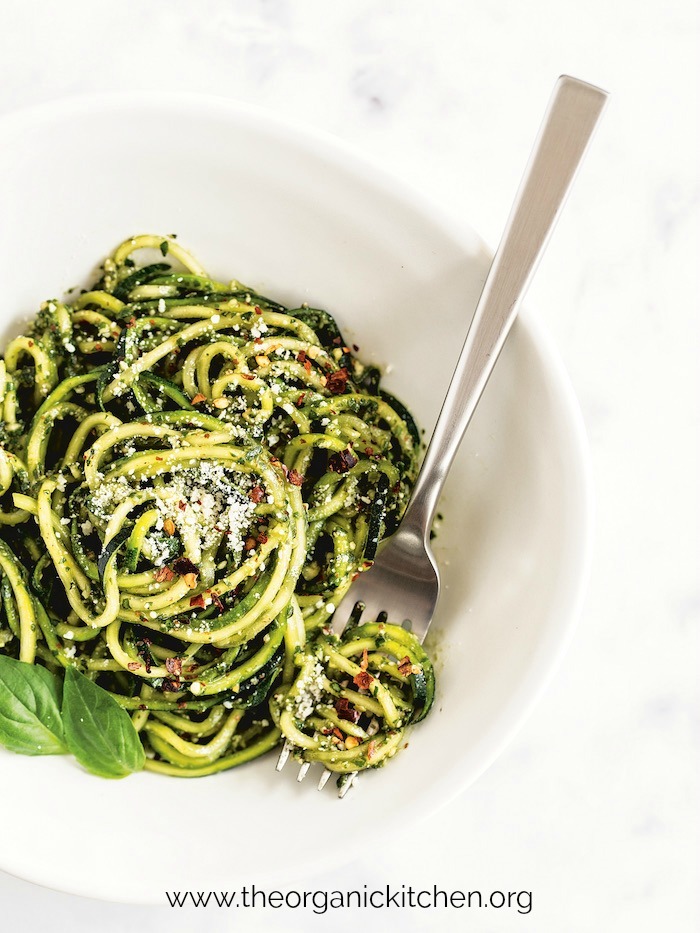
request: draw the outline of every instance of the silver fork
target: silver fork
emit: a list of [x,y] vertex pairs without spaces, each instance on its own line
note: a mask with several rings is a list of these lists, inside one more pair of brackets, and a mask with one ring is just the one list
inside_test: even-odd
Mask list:
[[[335,619],[343,618],[350,601],[370,618],[385,617],[387,608],[392,622],[405,625],[423,642],[428,630],[438,601],[440,586],[439,570],[430,546],[430,532],[438,501],[445,479],[554,227],[607,100],[607,93],[589,84],[564,75],[558,79],[500,243],[483,288],[477,307],[410,499],[398,530],[384,542],[372,567],[360,575],[336,611]],[[358,777],[355,771],[339,779],[339,796],[343,797]],[[291,750],[286,744],[280,755],[278,770],[282,768]],[[297,780],[304,779],[310,764],[303,763]],[[322,788],[332,773],[325,769],[318,787]],[[340,635],[344,626],[335,624],[333,628]]]

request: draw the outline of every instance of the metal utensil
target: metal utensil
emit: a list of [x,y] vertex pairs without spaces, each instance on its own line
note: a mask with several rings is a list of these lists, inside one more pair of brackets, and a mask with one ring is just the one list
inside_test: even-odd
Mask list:
[[[351,590],[352,602],[364,604],[364,611],[371,620],[389,615],[392,622],[406,625],[421,641],[425,638],[438,601],[440,586],[439,571],[430,546],[430,532],[440,493],[459,446],[550,237],[607,100],[607,93],[589,84],[564,75],[558,79],[500,243],[491,266],[419,474],[409,502],[397,532],[384,542],[372,567],[359,575]],[[339,795],[343,797],[356,778],[357,771],[341,778]],[[280,770],[292,749],[284,746],[277,766]],[[324,785],[331,773],[325,770],[318,789]],[[308,764],[302,764],[299,780],[308,772]],[[335,613],[340,618],[348,596]]]

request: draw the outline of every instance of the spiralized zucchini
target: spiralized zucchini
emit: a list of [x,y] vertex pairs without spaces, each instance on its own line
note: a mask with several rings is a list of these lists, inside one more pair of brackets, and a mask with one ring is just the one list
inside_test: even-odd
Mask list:
[[[428,713],[433,691],[433,667],[413,635],[384,621],[350,626],[340,641],[329,633],[328,621],[357,574],[371,565],[378,542],[398,525],[415,477],[419,438],[410,414],[379,386],[379,370],[360,363],[327,312],[307,307],[290,310],[239,283],[214,281],[174,237],[141,236],[126,240],[104,264],[99,281],[70,301],[46,301],[26,334],[9,342],[0,369],[0,652],[56,670],[73,664],[114,696],[131,714],[152,770],[180,776],[202,776],[252,760],[286,738],[302,756],[340,772],[381,765],[402,745],[405,727]],[[156,251],[156,261],[138,262],[144,251]]]

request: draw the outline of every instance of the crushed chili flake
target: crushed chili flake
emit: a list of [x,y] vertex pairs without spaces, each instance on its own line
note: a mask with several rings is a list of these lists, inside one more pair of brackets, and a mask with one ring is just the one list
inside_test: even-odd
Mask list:
[[368,649],[365,647],[362,654],[362,659],[360,663],[360,667],[362,671],[366,671],[368,666]]
[[142,660],[145,666],[146,672],[150,674],[152,666],[155,662],[150,652],[149,647],[152,643],[150,639],[146,637],[137,639],[136,644],[137,653]]
[[312,369],[310,360],[306,359],[304,362],[304,368],[307,374],[310,374]]
[[190,607],[199,608],[204,608],[205,604],[204,598],[202,594],[198,594],[190,598]]
[[296,360],[299,362],[303,363],[307,360],[307,356],[306,351],[302,350],[297,353]]
[[252,537],[248,537],[245,542],[244,546],[246,551],[250,551],[256,547],[256,540]]
[[288,474],[288,479],[290,483],[296,486],[301,487],[304,481],[304,477],[294,469],[291,469]]
[[344,736],[342,732],[338,727],[334,727],[332,731],[333,735],[335,735],[338,739],[342,740]]
[[249,381],[255,379],[254,375],[250,373],[240,373],[241,377]]
[[185,557],[180,557],[173,562],[173,569],[178,575],[183,576],[190,574],[199,575],[199,570],[195,564],[189,559]]
[[262,311],[260,307],[259,306],[255,306],[254,310],[256,314],[262,314]]
[[329,457],[328,466],[331,471],[339,473],[345,473],[358,463],[358,458],[354,455],[350,449],[345,449],[334,454]]
[[296,401],[296,407],[300,408],[303,404],[307,393],[303,393],[298,396],[298,397]]
[[141,666],[141,662],[132,661],[134,662],[128,662],[127,666],[130,671],[135,671],[139,670]]
[[354,684],[360,689],[368,690],[375,679],[366,671],[361,670],[353,679]]
[[413,665],[409,657],[406,655],[400,662],[398,666],[398,670],[403,676],[407,676],[412,673],[412,669]]
[[258,503],[262,501],[265,496],[265,492],[262,486],[256,485],[249,493],[249,497],[253,502]]
[[165,692],[179,692],[181,689],[181,685],[176,681],[172,680],[164,679],[161,685],[161,689]]
[[126,323],[126,328],[131,328],[135,326],[136,322],[136,319],[133,315]]
[[339,336],[334,338],[333,339],[332,343],[340,347],[340,345],[342,341],[340,337]]
[[359,721],[361,714],[359,710],[350,707],[348,700],[345,698],[339,698],[335,703],[335,709],[340,719],[348,721],[354,724]]
[[163,524],[163,529],[167,535],[172,536],[175,532],[175,527],[174,523],[171,519],[167,518]]
[[262,532],[258,534],[258,543],[263,544],[267,543],[268,539],[268,537],[264,532],[263,534]]
[[225,608],[224,605],[219,596],[215,591],[211,590],[210,589],[209,593],[213,601],[219,610],[220,613],[223,613]]
[[368,761],[373,757],[376,748],[376,744],[375,740],[373,740],[368,743],[366,755]]
[[170,657],[165,659],[165,665],[168,672],[173,675],[180,676],[182,669],[182,658],[176,657]]
[[201,393],[197,393],[192,400],[192,404],[195,405],[201,404],[201,403],[206,401],[206,397]]
[[168,582],[175,578],[175,573],[169,568],[164,566],[159,568],[155,573],[154,578],[156,582]]
[[326,387],[331,394],[339,395],[345,392],[349,376],[348,369],[344,367],[328,375],[326,383]]

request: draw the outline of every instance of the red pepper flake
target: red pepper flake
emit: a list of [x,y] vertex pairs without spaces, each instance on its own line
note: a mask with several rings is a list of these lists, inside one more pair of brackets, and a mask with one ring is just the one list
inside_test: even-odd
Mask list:
[[366,754],[367,760],[370,760],[374,755],[376,748],[376,744],[375,740],[371,740],[368,745]]
[[349,376],[347,368],[343,367],[338,370],[330,374],[327,378],[326,387],[331,394],[338,395],[342,394],[345,392]]
[[258,314],[262,314],[262,310],[259,306],[255,306],[254,309],[255,313]]
[[373,448],[369,447],[364,448],[364,452],[368,457],[372,457],[374,454]]
[[126,328],[131,328],[135,326],[136,322],[136,319],[133,315],[126,323]]
[[34,341],[31,339],[28,340],[28,345],[30,348],[34,346]]
[[96,343],[94,347],[95,351],[97,352],[101,352],[103,349],[103,345],[100,343]]
[[148,707],[144,704],[139,704],[138,709],[142,711],[148,710],[147,709]]
[[220,613],[223,613],[225,608],[224,605],[219,596],[215,591],[211,590],[210,589],[209,594],[213,601],[219,610]]
[[265,497],[265,493],[263,487],[257,484],[249,493],[249,497],[254,503],[258,503],[262,501]]
[[361,670],[353,679],[354,684],[360,689],[368,690],[375,679],[366,671]]
[[333,339],[333,344],[337,345],[335,346],[340,346],[341,342],[341,338],[339,336],[334,338]]
[[165,659],[165,665],[167,670],[171,675],[180,676],[182,669],[182,659],[178,657],[170,657]]
[[342,741],[344,737],[342,732],[338,727],[334,727],[332,731],[332,734],[336,737]]
[[361,715],[360,711],[350,707],[348,700],[345,698],[339,698],[335,703],[335,709],[340,719],[355,723],[359,721]]
[[406,655],[400,662],[398,666],[398,670],[403,676],[407,676],[412,673],[412,669],[413,665],[409,657]]
[[197,393],[192,400],[192,404],[195,405],[201,404],[201,403],[206,401],[206,397],[201,393]]
[[334,453],[329,459],[328,466],[331,471],[339,473],[344,473],[357,464],[358,458],[354,455],[350,449],[347,449]]
[[307,393],[303,393],[298,396],[296,403],[296,407],[300,408],[303,404]]
[[131,661],[133,662],[128,662],[127,666],[130,671],[135,671],[139,670],[141,666],[141,662]]
[[290,483],[298,487],[302,486],[304,481],[304,477],[294,469],[293,469],[288,472],[288,479]]
[[241,377],[247,380],[252,380],[256,377],[252,374],[248,373],[240,373]]
[[161,685],[161,690],[165,692],[178,692],[181,690],[181,686],[179,682],[172,680],[164,679]]
[[304,361],[304,368],[307,374],[311,374],[311,363],[308,359]]
[[186,701],[182,700],[177,702],[177,704],[178,708],[182,709],[186,709],[187,705]]
[[163,460],[163,458],[159,456],[157,456],[156,455],[155,460],[158,461],[162,462]]
[[190,598],[189,605],[190,603],[190,607],[197,608],[204,608],[205,604],[204,598],[202,594],[198,594]]
[[185,557],[180,557],[173,562],[173,569],[178,575],[183,576],[190,574],[199,575],[199,570],[195,564],[189,559]]
[[368,649],[365,647],[363,650],[362,659],[360,663],[360,667],[362,671],[366,671],[368,666]]
[[267,535],[263,533],[259,533],[258,536],[258,543],[261,544],[267,543],[268,539]]
[[296,356],[296,360],[302,363],[304,363],[307,359],[307,355],[305,351],[301,349]]
[[258,337],[254,338],[254,343],[256,344],[260,344],[263,342],[262,338]]
[[185,511],[186,509],[186,503],[181,500],[178,503],[178,507],[181,511]]
[[249,551],[254,549],[256,545],[256,540],[252,537],[248,537],[245,542],[244,546],[246,551]]
[[158,569],[155,573],[154,580],[159,583],[162,582],[168,582],[175,578],[175,573],[169,568],[164,566]]

